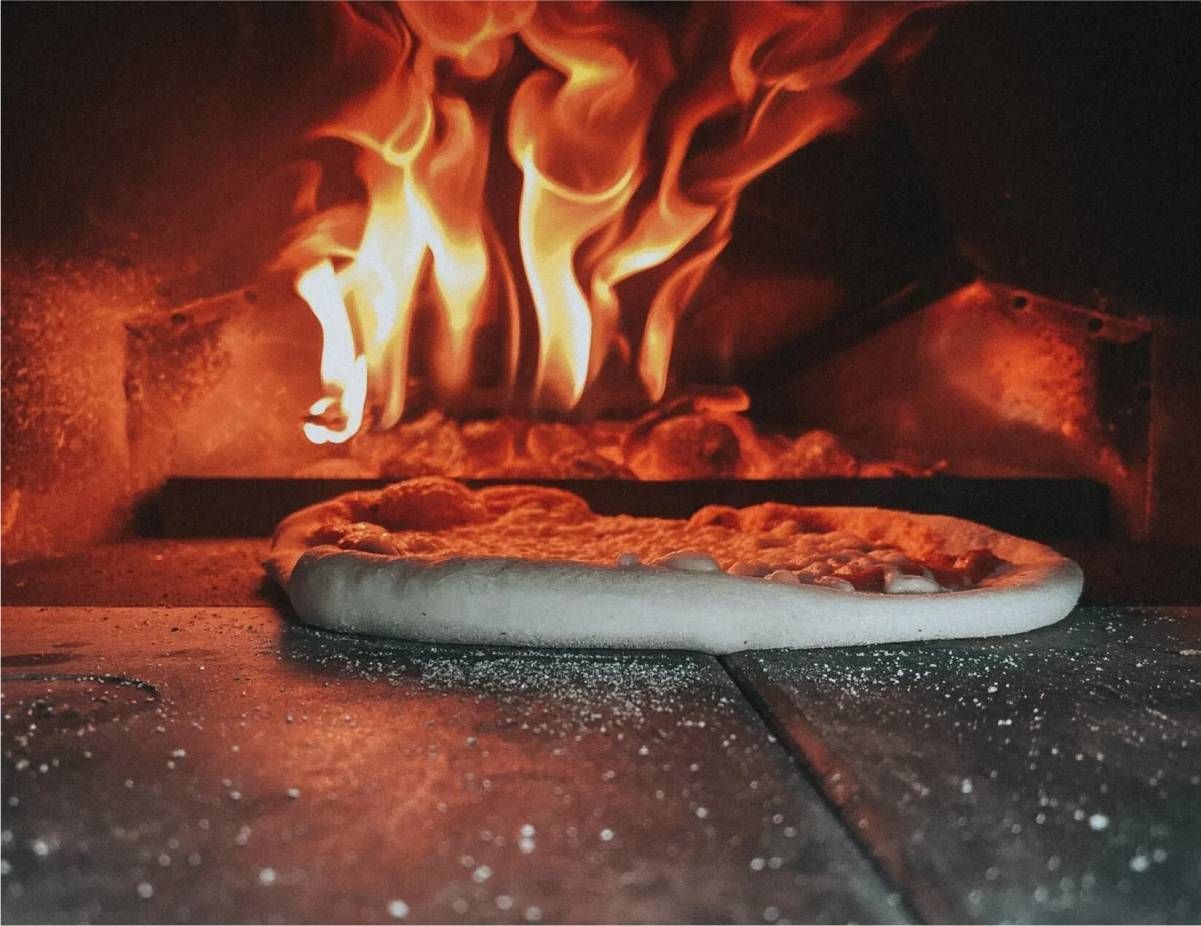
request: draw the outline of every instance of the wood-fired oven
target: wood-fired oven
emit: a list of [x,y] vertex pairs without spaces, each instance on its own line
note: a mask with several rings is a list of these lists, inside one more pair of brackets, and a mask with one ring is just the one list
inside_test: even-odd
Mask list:
[[[1201,585],[1196,578],[1201,460],[1201,322],[1193,7],[757,3],[35,4],[5,7],[3,200],[4,918],[15,921],[634,921],[1189,921],[1201,916]],[[951,514],[1052,543],[1085,568],[1083,604],[1061,625],[1013,638],[721,657],[435,647],[344,638],[299,626],[259,566],[273,526],[290,511],[338,492],[425,474],[569,486],[600,512],[683,516],[708,503],[852,504]]]

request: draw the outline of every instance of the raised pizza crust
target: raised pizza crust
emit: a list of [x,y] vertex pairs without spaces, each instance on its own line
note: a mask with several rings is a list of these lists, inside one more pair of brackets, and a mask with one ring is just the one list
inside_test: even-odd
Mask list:
[[[280,524],[266,568],[287,593],[301,621],[331,630],[431,642],[573,647],[683,649],[722,654],[751,649],[833,646],[1017,633],[1050,624],[1067,615],[1079,597],[1083,582],[1080,567],[1045,546],[959,519],[870,508],[801,508],[783,505],[703,509],[689,521],[597,516],[574,494],[532,487],[498,487],[474,492],[451,480],[426,478],[371,492],[353,493],[297,512]],[[680,548],[704,551],[725,571],[750,556],[795,561],[814,550],[836,549],[849,538],[919,558],[986,548],[1008,562],[976,587],[960,591],[908,594],[841,591],[814,585],[785,584],[721,571],[699,572],[656,565],[615,565],[617,556],[650,562]]]

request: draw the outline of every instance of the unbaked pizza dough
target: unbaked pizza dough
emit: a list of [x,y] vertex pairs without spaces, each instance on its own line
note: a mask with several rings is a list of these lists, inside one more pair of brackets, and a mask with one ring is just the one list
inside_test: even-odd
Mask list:
[[[820,647],[1020,633],[1055,622],[1069,613],[1082,591],[1082,570],[1048,547],[963,520],[871,508],[800,507],[768,503],[739,510],[709,505],[688,520],[598,516],[570,492],[527,486],[498,486],[474,492],[453,480],[426,476],[376,491],[353,493],[296,512],[279,525],[266,566],[304,622],[330,630],[429,642],[564,647],[681,649],[723,654],[752,649]],[[959,572],[925,568],[932,563],[969,562],[987,550],[1001,562],[967,588],[944,591],[938,581],[967,582]],[[885,591],[855,591],[866,575]]]

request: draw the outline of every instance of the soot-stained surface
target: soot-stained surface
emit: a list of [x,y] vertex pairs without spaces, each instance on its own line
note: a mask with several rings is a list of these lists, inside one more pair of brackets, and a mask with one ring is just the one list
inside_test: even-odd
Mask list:
[[6,921],[182,921],[349,922],[897,921],[904,918],[901,901],[888,889],[714,658],[678,653],[585,654],[428,647],[349,639],[288,626],[268,608],[8,608],[4,616],[3,896]]
[[817,651],[744,654],[726,660],[742,686],[770,712],[789,744],[817,770],[826,792],[924,917],[937,920],[993,922],[1195,922],[1201,914],[1201,609],[1081,609],[1060,625],[1012,638]]

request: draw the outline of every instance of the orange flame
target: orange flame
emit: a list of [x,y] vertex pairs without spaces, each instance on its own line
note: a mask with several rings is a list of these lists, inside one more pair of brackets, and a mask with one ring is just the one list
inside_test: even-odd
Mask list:
[[[615,355],[634,368],[650,401],[661,399],[668,386],[675,329],[711,264],[725,247],[740,193],[752,179],[812,140],[849,123],[856,111],[834,88],[885,42],[912,7],[869,4],[802,6],[772,2],[700,3],[688,10],[681,29],[670,29],[633,8],[604,3],[406,2],[396,7],[340,8],[339,15],[353,54],[387,61],[387,74],[315,135],[352,144],[366,201],[317,210],[314,189],[299,200],[309,211],[281,258],[322,327],[324,397],[314,404],[304,432],[315,443],[347,441],[365,424],[390,428],[404,415],[411,362],[423,361],[431,389],[446,402],[462,397],[479,384],[478,353],[487,352],[511,395],[526,370],[529,405],[562,413],[575,408]],[[662,267],[650,304],[623,306],[619,290],[623,281]],[[515,168],[521,181],[515,216],[505,218],[497,195]],[[410,343],[422,318],[435,326],[428,343]],[[499,129],[507,143],[508,160],[493,156]],[[504,330],[508,348],[497,350],[495,330]],[[522,335],[532,316],[536,331]]]

